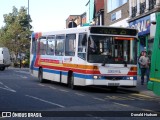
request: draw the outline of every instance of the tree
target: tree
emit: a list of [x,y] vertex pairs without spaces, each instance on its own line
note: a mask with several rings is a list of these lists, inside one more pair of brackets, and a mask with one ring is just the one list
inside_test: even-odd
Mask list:
[[8,47],[10,51],[12,51],[17,57],[19,53],[25,53],[29,51],[29,46],[30,40],[28,36],[31,34],[31,30],[29,30],[33,27],[30,24],[32,21],[29,15],[27,15],[27,8],[23,7],[22,6],[18,12],[18,10],[17,8],[13,6],[12,13],[6,14],[3,15],[4,19],[5,26],[3,26],[0,30],[0,46],[4,46]]

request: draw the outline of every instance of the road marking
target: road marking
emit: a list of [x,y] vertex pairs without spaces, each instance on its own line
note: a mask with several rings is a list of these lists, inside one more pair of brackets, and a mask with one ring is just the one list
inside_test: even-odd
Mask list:
[[11,89],[0,87],[0,89],[3,89],[8,91],[13,92],[15,93],[16,91]]
[[48,101],[44,100],[43,99],[32,96],[28,95],[25,95],[25,96],[38,100],[49,104],[63,108],[65,108],[65,106],[58,104]]
[[19,77],[24,78],[22,79],[27,79],[28,77],[20,75],[16,75]]
[[115,102],[113,102],[114,104],[126,107],[129,107],[129,105],[119,103]]
[[42,84],[37,84],[40,86],[44,86],[42,87],[46,86]]
[[19,71],[15,70],[15,72],[23,73],[27,74],[31,74],[29,72],[23,71]]
[[51,86],[49,86],[49,88],[54,89],[54,90],[58,88],[56,88]]
[[83,94],[79,93],[75,93],[76,95],[81,96],[86,96]]
[[131,95],[143,97],[150,98],[154,98],[152,97],[147,95],[141,94],[131,94]]
[[142,111],[147,111],[154,112],[152,110],[146,109],[142,109]]
[[61,92],[70,92],[66,90],[62,90],[60,89]]
[[12,92],[16,92],[16,91],[3,84],[1,81],[0,84],[4,86],[5,87],[0,87],[0,89],[2,89],[7,90]]
[[106,101],[103,99],[94,97],[93,99],[99,100],[102,101]]

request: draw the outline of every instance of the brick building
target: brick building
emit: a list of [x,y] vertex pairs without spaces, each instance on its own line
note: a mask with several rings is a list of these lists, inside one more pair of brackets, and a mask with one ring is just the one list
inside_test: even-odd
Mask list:
[[108,26],[115,26],[124,27],[128,27],[128,22],[127,22],[129,18],[129,4],[128,0],[104,0],[104,22],[105,20],[104,24]]

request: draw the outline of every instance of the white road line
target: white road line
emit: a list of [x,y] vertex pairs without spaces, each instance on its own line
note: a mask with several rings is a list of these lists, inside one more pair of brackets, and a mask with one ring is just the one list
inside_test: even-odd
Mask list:
[[23,71],[19,71],[15,70],[15,72],[21,73],[30,74],[29,72]]
[[2,89],[12,92],[16,92],[16,91],[11,89],[0,87],[0,89]]
[[68,92],[70,91],[64,90],[59,89],[61,90],[60,91],[64,92]]
[[86,96],[83,94],[79,93],[75,93],[76,95],[81,96]]
[[99,100],[102,101],[106,101],[103,99],[94,97],[93,99]]
[[144,111],[148,111],[153,112],[153,110],[145,109],[141,109]]
[[56,88],[51,86],[49,86],[49,88],[54,89],[54,90],[58,88]]
[[2,89],[7,90],[12,92],[16,92],[16,91],[3,84],[1,81],[0,84],[4,86],[5,87],[0,87],[0,89]]
[[40,86],[44,86],[42,87],[46,86],[42,84],[37,84]]
[[126,107],[128,107],[130,106],[126,104],[116,103],[118,102],[113,102],[114,104]]
[[20,75],[16,75],[24,79],[27,79],[28,77]]
[[65,108],[65,106],[58,104],[48,101],[44,100],[43,99],[32,96],[28,95],[25,95],[25,96],[38,100],[52,105],[57,106],[61,108]]

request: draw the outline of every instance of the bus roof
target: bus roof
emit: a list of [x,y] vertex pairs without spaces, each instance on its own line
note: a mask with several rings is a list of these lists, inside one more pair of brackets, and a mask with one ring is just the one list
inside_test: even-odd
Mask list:
[[[127,31],[128,30],[135,30],[137,35],[137,33],[139,32],[135,29],[131,28],[117,27],[103,26],[85,26],[83,27],[69,28],[61,30],[57,30],[48,32],[34,32],[36,33],[33,32],[32,34],[32,38],[40,38],[42,36],[47,36],[61,34],[67,34],[74,33],[78,33],[83,32],[81,33],[88,32],[93,28],[105,28],[117,30],[118,29],[122,29]],[[136,36],[136,35],[132,35],[132,36]],[[103,34],[102,32],[101,34]]]

